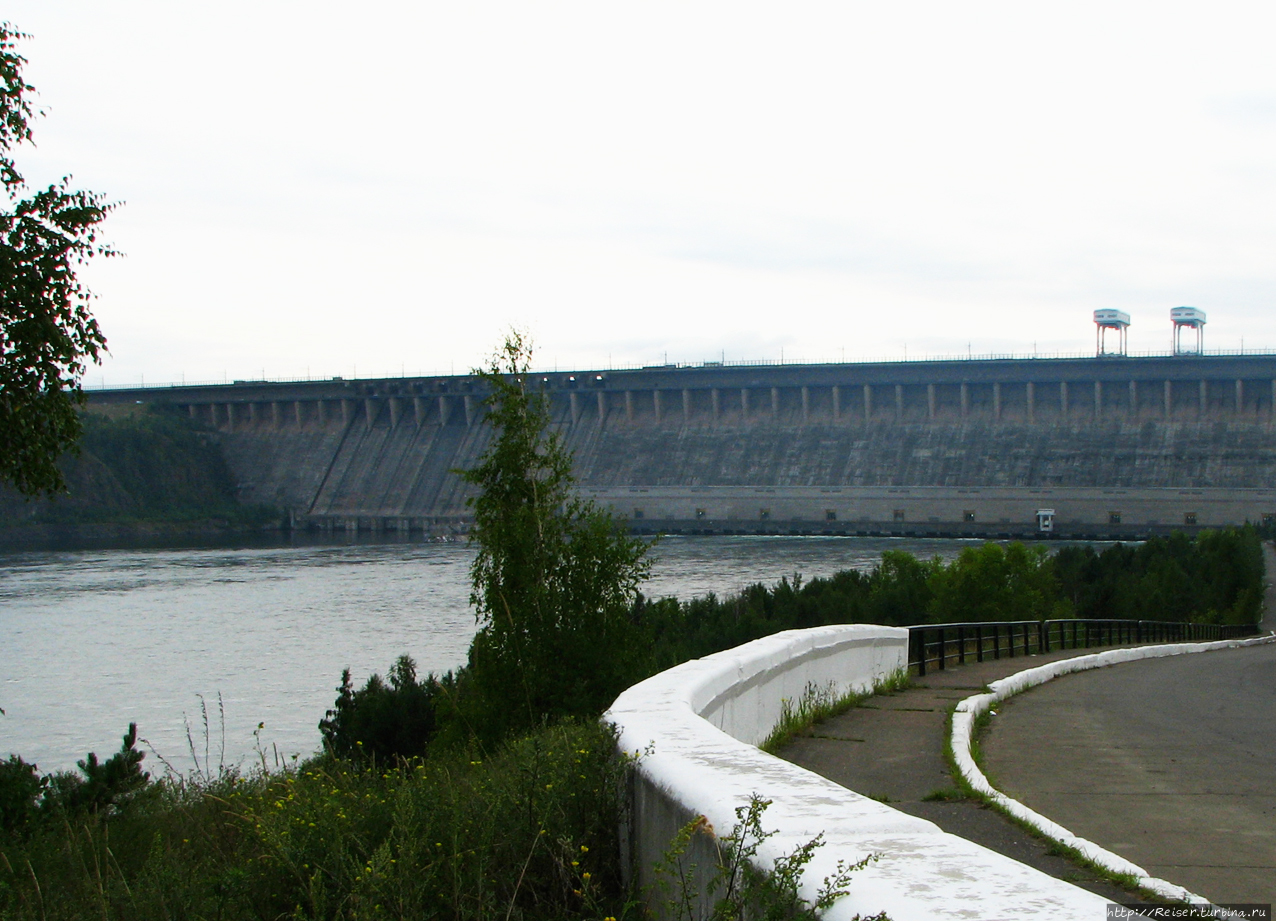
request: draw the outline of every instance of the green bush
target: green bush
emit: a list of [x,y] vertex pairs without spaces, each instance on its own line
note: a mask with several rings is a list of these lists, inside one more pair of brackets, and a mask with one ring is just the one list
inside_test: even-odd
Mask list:
[[326,751],[340,758],[371,759],[382,764],[392,763],[395,759],[423,757],[438,728],[438,697],[442,692],[438,681],[432,674],[419,682],[416,677],[416,665],[410,656],[402,655],[389,671],[388,683],[377,674],[373,674],[362,689],[353,689],[349,668],[343,671],[336,701],[319,725]]
[[39,807],[48,784],[48,778],[39,775],[36,765],[29,764],[17,755],[10,755],[8,759],[0,762],[0,841],[23,838],[37,819]]
[[936,565],[930,575],[931,602],[928,606],[928,620],[937,623],[968,621],[1038,620],[1067,614],[1068,606],[1060,602],[1052,568],[1045,548],[1040,545],[1029,547],[1017,542],[1004,546],[988,542],[978,548],[965,548],[949,566]]
[[79,773],[63,771],[41,776],[35,767],[14,754],[0,764],[0,841],[17,841],[25,838],[44,821],[78,821],[85,813],[109,818],[121,812],[147,785],[150,776],[140,768],[145,755],[136,749],[137,726],[130,723],[119,751],[103,762],[92,752],[78,762]]

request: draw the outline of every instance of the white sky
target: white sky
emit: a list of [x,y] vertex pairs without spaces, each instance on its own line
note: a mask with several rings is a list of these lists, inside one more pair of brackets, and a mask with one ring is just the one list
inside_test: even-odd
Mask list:
[[1130,351],[1167,349],[1170,307],[1187,304],[1207,310],[1206,348],[1276,347],[1276,5],[1258,4],[657,3],[483,3],[116,0],[9,0],[2,15],[33,37],[21,47],[46,114],[18,161],[32,181],[63,175],[125,204],[109,219],[107,237],[127,255],[87,269],[112,353],[88,384],[463,371],[483,361],[512,323],[532,330],[540,365],[579,368],[722,359],[829,359],[979,352],[1093,351],[1092,309],[1111,306],[1131,313]]

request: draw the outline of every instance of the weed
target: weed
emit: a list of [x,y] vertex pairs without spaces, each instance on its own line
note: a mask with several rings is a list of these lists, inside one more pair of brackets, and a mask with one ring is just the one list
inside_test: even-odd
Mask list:
[[970,798],[968,794],[957,788],[939,788],[934,790],[922,797],[922,802],[957,801],[966,801]]
[[[758,867],[757,850],[775,832],[763,829],[762,817],[772,802],[753,793],[747,805],[735,808],[736,823],[731,833],[719,839],[703,815],[682,827],[655,868],[669,917],[680,921],[703,917],[699,910],[701,898],[712,907],[709,917],[715,921],[779,921],[783,919],[813,920],[849,891],[851,876],[879,858],[873,853],[852,864],[839,860],[833,873],[824,878],[812,903],[798,894],[803,872],[824,840],[821,834],[775,861],[769,872]],[[697,837],[707,837],[713,846],[714,864],[700,890],[701,868],[687,862],[687,855]],[[856,916],[861,921],[888,921],[884,912],[867,919]]]
[[781,701],[781,716],[775,727],[759,746],[761,750],[774,754],[817,723],[841,714],[861,704],[875,694],[894,692],[906,688],[911,680],[904,668],[876,681],[870,691],[839,694],[833,681],[821,687],[812,682],[807,684],[802,695],[795,702],[787,697]]

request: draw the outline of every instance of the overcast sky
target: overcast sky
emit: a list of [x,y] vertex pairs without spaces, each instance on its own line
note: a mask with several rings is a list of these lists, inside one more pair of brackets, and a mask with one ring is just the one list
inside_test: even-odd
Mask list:
[[511,323],[532,331],[542,367],[581,368],[729,359],[830,360],[998,352],[1093,352],[1092,310],[1109,306],[1132,314],[1131,352],[1167,349],[1173,305],[1207,310],[1206,348],[1276,348],[1276,13],[1272,4],[636,3],[484,3],[113,0],[8,0],[3,15],[32,37],[20,46],[45,113],[19,163],[33,182],[63,175],[120,203],[106,234],[125,255],[87,269],[111,353],[88,384],[463,371],[485,360]]

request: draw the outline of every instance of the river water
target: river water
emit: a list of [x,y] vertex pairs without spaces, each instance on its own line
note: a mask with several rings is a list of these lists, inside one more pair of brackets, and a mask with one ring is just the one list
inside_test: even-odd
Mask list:
[[[117,749],[128,722],[136,722],[150,752],[145,763],[154,773],[163,758],[181,773],[203,765],[232,765],[309,755],[319,747],[318,721],[332,704],[342,669],[348,667],[359,685],[374,671],[384,673],[402,652],[413,656],[421,673],[452,669],[463,663],[476,623],[468,604],[471,549],[464,544],[398,542],[218,549],[115,549],[0,555],[0,747],[0,758],[16,752],[45,771],[70,768],[91,749],[102,757]],[[686,598],[711,592],[725,595],[757,581],[771,583],[797,572],[808,578],[850,568],[868,570],[887,548],[950,559],[972,542],[822,537],[714,537],[667,537],[653,549],[654,573],[646,594]]]

